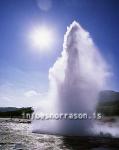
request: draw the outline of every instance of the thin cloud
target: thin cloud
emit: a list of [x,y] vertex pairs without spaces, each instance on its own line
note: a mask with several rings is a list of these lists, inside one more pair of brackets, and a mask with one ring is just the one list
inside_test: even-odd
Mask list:
[[27,97],[31,97],[40,95],[41,94],[34,90],[30,90],[28,91],[27,91],[23,94]]

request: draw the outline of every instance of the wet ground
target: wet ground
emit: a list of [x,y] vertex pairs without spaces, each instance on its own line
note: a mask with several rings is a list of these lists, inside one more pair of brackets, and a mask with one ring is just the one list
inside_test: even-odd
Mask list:
[[42,134],[32,133],[30,129],[31,125],[31,124],[24,123],[6,122],[1,120],[0,123],[0,150],[119,150],[119,139],[117,138],[105,137],[107,138],[97,137],[69,137],[50,135]]

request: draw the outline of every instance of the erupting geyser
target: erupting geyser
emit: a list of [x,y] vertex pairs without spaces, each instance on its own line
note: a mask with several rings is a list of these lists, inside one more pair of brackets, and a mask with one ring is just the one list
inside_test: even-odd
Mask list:
[[[67,30],[67,31],[64,37],[63,51],[60,58],[56,61],[54,65],[49,71],[49,79],[50,83],[49,92],[46,101],[39,110],[38,108],[35,113],[43,112],[44,113],[69,113],[67,114],[76,113],[86,113],[91,116],[95,111],[95,107],[97,102],[98,93],[105,87],[105,80],[108,74],[107,70],[107,66],[105,62],[94,44],[88,32],[83,29],[78,23],[74,21]],[[33,130],[39,132],[39,133],[44,132],[53,134],[70,135],[86,135],[91,133],[91,129],[93,121],[92,119],[77,120],[63,119],[61,120],[40,120],[42,121],[37,120],[33,121]]]

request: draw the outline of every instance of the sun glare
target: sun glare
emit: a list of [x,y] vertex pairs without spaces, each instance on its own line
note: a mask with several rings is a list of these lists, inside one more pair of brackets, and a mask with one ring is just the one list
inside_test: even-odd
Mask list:
[[35,29],[31,32],[30,36],[31,42],[34,47],[41,51],[45,51],[51,48],[51,47],[53,43],[53,35],[52,31],[44,27],[42,28]]

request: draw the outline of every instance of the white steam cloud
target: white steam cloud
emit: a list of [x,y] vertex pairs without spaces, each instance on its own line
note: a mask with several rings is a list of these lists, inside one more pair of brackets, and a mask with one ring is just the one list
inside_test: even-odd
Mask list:
[[[50,86],[48,95],[47,102],[42,108],[42,112],[47,112],[70,113],[77,113],[79,112],[91,114],[95,112],[95,108],[97,101],[99,92],[105,87],[106,83],[106,79],[109,74],[107,70],[107,65],[97,49],[95,45],[88,32],[83,29],[78,23],[74,21],[67,29],[64,39],[63,50],[60,57],[58,58],[53,67],[49,69],[49,76]],[[75,135],[90,134],[93,121],[89,120],[80,120],[76,121],[66,120],[60,120],[58,121],[34,121],[33,126],[34,124],[34,130],[41,132],[48,132],[52,134],[55,133],[60,134]],[[41,111],[40,109],[36,112]]]

